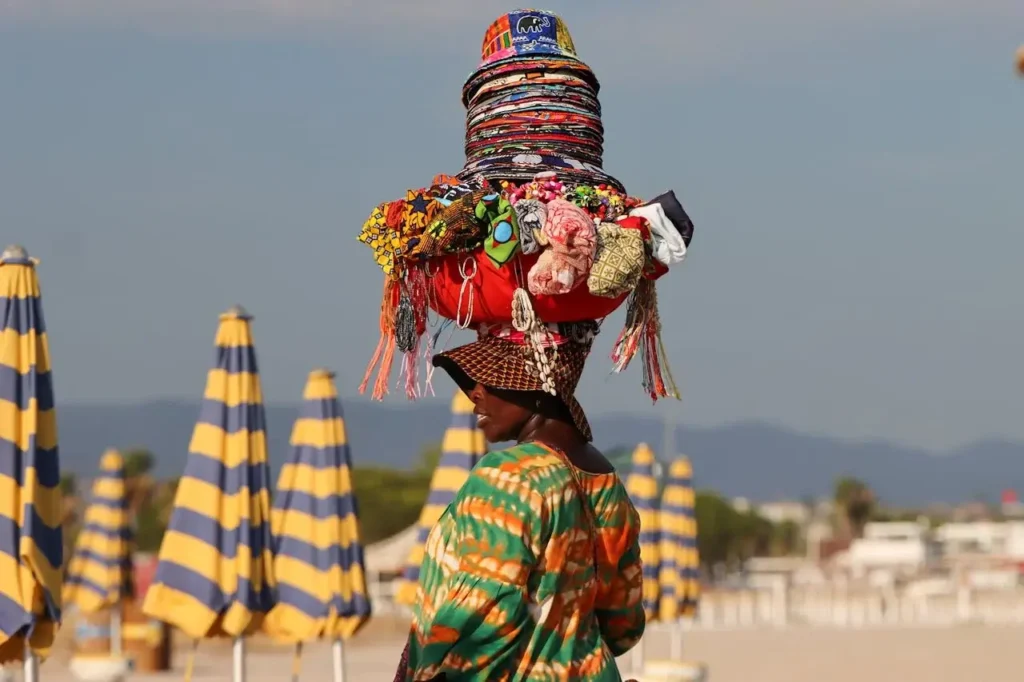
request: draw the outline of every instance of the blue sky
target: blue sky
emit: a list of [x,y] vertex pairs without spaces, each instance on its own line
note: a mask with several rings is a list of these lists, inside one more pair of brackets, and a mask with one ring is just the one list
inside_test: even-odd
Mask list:
[[[1024,41],[1024,4],[1018,0],[813,2],[634,2],[550,2],[566,18],[581,54],[601,78],[606,134],[605,166],[639,196],[674,188],[698,225],[690,258],[660,284],[665,337],[685,401],[652,408],[696,425],[760,418],[802,430],[856,438],[883,438],[941,449],[990,435],[1024,439],[1024,304],[1024,192],[1024,82],[1012,75],[1013,50]],[[59,397],[64,402],[200,395],[218,313],[237,300],[252,311],[268,400],[296,401],[309,368],[326,364],[338,369],[341,392],[353,396],[375,342],[380,275],[355,236],[372,206],[461,167],[463,119],[458,90],[476,61],[483,30],[506,5],[465,0],[357,2],[248,0],[10,0],[0,5],[0,219],[6,242],[21,242],[39,259]],[[609,379],[606,355],[622,316],[609,321],[580,393],[591,413],[650,410],[635,372]]]

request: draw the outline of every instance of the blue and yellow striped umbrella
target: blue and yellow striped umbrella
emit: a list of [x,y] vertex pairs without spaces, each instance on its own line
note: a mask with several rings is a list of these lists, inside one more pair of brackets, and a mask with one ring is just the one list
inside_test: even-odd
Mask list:
[[659,577],[661,585],[659,616],[662,621],[670,622],[682,617],[692,617],[697,609],[700,593],[699,570],[699,555],[697,545],[697,526],[695,514],[695,494],[693,486],[691,462],[684,457],[673,462],[669,471],[669,476],[662,497],[660,516],[661,539],[660,546],[662,560]]
[[263,400],[251,330],[251,318],[239,305],[222,315],[216,337],[216,361],[208,376],[201,412],[192,437],[186,469],[177,489],[171,519],[161,545],[155,578],[146,596],[144,611],[148,616],[173,624],[195,639],[219,636],[241,637],[257,630],[275,602],[268,482],[269,477]]
[[351,460],[344,421],[333,374],[323,369],[310,373],[304,392],[304,403],[291,435],[292,455],[280,472],[272,514],[275,551],[274,569],[278,587],[278,603],[268,617],[265,627],[276,638],[295,643],[321,638],[348,639],[369,619],[371,611],[364,570],[364,554],[359,532],[358,507],[351,480]]
[[48,342],[42,311],[35,263],[21,247],[8,247],[0,257],[0,303],[4,312],[0,341],[0,664],[24,659],[26,637],[33,652],[44,656],[51,646],[61,619],[61,572],[63,567],[62,500],[55,410]]
[[132,588],[131,530],[129,524],[124,460],[120,453],[110,449],[101,457],[100,474],[93,486],[91,502],[85,513],[83,526],[77,538],[65,579],[63,598],[65,605],[75,605],[83,613],[93,613],[118,605],[122,600],[131,598]]
[[469,473],[486,451],[486,444],[483,433],[477,426],[473,403],[460,389],[455,395],[451,404],[452,420],[444,435],[441,458],[438,466],[432,477],[429,495],[418,522],[416,544],[411,551],[396,596],[396,601],[409,606],[414,603],[427,536],[468,478]]
[[634,451],[632,459],[632,469],[626,480],[626,489],[640,517],[641,526],[640,539],[641,560],[643,568],[643,599],[645,611],[649,619],[657,616],[659,595],[658,569],[659,563],[659,534],[657,500],[658,484],[655,475],[655,455],[647,444],[641,443]]

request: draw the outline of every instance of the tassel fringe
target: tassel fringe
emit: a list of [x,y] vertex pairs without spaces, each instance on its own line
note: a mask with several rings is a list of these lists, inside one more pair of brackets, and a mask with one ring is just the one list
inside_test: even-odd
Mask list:
[[[364,395],[376,370],[372,394],[373,399],[382,400],[389,392],[389,380],[397,352],[402,354],[400,382],[408,399],[413,400],[421,396],[418,367],[423,336],[427,329],[428,307],[428,285],[426,273],[422,269],[412,268],[402,280],[386,277],[383,289],[379,322],[380,338],[374,353],[366,369],[359,391]],[[432,344],[428,342],[426,358],[429,363]]]
[[[402,349],[404,356],[402,367],[402,375],[406,397],[410,400],[414,400],[421,396],[418,371],[422,338],[427,328],[428,308],[428,283],[425,271],[420,268],[413,268],[408,273],[402,299],[408,309],[409,318],[406,322],[406,328],[399,331],[399,338],[404,338]],[[431,356],[427,355],[428,363]]]
[[643,367],[643,387],[654,403],[660,398],[681,398],[670,368],[661,335],[661,324],[654,280],[644,278],[629,299],[625,324],[616,341],[611,354],[614,372],[619,373],[625,370],[635,356],[639,353]]
[[359,389],[360,393],[364,394],[370,382],[374,369],[378,368],[372,396],[374,400],[382,400],[384,396],[388,394],[388,381],[393,363],[396,342],[395,331],[396,315],[399,301],[400,291],[399,280],[388,277],[385,281],[383,290],[379,326],[381,335],[373,356],[367,368],[362,382]]

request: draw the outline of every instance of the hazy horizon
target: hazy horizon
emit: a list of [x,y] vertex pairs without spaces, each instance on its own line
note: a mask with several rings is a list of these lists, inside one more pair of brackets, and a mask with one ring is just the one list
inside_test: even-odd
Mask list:
[[[842,436],[818,430],[800,428],[764,419],[740,417],[715,423],[690,423],[683,419],[676,422],[676,427],[682,429],[690,428],[727,430],[732,428],[761,427],[801,437],[830,439],[838,442],[867,445],[878,444],[924,451],[936,456],[945,456],[973,446],[995,443],[1024,447],[1024,439],[1015,439],[996,435],[982,436],[945,448],[932,448],[891,438]],[[132,399],[92,399],[80,401],[60,401],[57,408],[127,408],[149,405],[170,404],[178,407],[194,404],[198,415],[202,400],[201,392],[195,396],[154,396]],[[426,396],[415,401],[410,401],[395,395],[381,402],[359,395],[339,398],[343,410],[353,404],[378,407],[388,410],[414,410],[420,407],[430,410],[448,406],[452,396],[447,392],[433,396]],[[656,420],[662,430],[666,415],[651,411],[647,412],[611,408],[606,410],[587,410],[588,415],[597,423],[603,418],[631,418]],[[301,395],[292,400],[263,401],[267,409],[300,409]],[[652,433],[646,440],[659,453],[664,435],[663,430]],[[424,434],[428,441],[432,434]]]

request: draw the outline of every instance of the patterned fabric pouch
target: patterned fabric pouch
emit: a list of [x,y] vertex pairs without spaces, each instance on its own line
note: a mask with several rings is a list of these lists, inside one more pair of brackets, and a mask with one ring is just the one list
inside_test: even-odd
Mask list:
[[587,282],[589,291],[596,296],[613,298],[636,288],[641,276],[645,261],[644,241],[639,230],[627,229],[614,223],[601,223],[597,229],[597,248],[595,260],[589,273]]

